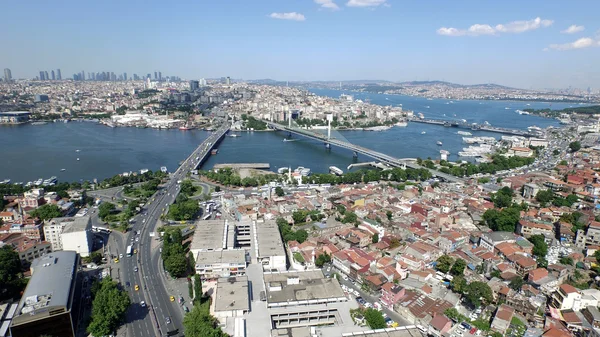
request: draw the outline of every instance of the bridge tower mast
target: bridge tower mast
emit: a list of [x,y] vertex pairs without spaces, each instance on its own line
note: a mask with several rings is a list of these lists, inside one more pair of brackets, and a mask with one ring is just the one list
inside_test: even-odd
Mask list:
[[327,136],[328,141],[331,137],[331,123],[333,119],[333,115],[331,114],[327,114],[326,118],[328,123]]

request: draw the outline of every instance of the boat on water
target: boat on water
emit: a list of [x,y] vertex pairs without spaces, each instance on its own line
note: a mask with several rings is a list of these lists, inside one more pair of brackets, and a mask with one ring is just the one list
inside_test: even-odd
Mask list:
[[300,166],[294,170],[294,172],[299,173],[303,176],[307,176],[310,175],[311,171],[310,168],[307,168]]
[[228,137],[236,138],[237,137],[241,137],[237,134],[229,134]]
[[335,166],[330,166],[329,168],[329,172],[336,175],[341,175],[343,174],[343,170],[342,170]]
[[457,134],[460,135],[467,136],[471,136],[472,134],[472,133],[465,131],[458,131]]
[[541,131],[543,130],[539,127],[534,125],[533,126],[529,126],[527,129],[530,131]]
[[282,142],[291,142],[299,140],[297,139],[290,139],[286,138],[282,140],[284,141]]
[[421,133],[422,135],[427,133],[425,132],[427,131],[422,131]]
[[80,158],[75,159],[78,161],[80,161]]
[[404,121],[399,121],[401,122],[397,122],[395,125],[395,126],[400,127],[407,127],[408,125],[408,123]]
[[505,107],[505,110],[510,110],[512,108],[508,107]]
[[63,172],[66,171],[66,170],[67,169],[63,168],[59,171]]
[[442,146],[444,144],[440,141],[438,141],[435,143],[439,146]]
[[490,123],[488,121],[484,121],[483,125],[490,126]]
[[40,178],[32,183],[34,184],[32,185],[39,186],[43,183],[43,179],[41,178]]
[[76,152],[80,152],[80,150],[78,149],[76,149]]
[[43,125],[47,124],[47,122],[41,121],[37,122],[32,122],[31,125]]
[[289,172],[289,168],[287,167],[280,167],[282,168],[278,168],[277,172],[280,174],[284,174],[288,172]]
[[58,181],[56,176],[54,176],[50,178],[43,181],[42,185],[45,186],[50,186],[55,185],[57,181]]
[[426,106],[424,107],[429,109],[430,107],[431,106]]
[[194,129],[195,128],[187,123],[184,125],[179,127],[179,130],[183,130],[185,131]]
[[0,184],[9,184],[11,180],[12,179],[6,179],[2,181],[1,180]]
[[113,128],[117,127],[111,122],[106,122],[105,125],[109,127]]
[[515,110],[515,112],[521,115],[529,115],[529,112],[521,110]]
[[418,113],[418,117],[421,119],[424,119],[424,114],[422,113]]
[[218,153],[218,149],[212,149],[211,151],[211,155],[216,155]]
[[161,172],[166,173],[168,172],[167,167],[165,166],[161,166],[160,169]]

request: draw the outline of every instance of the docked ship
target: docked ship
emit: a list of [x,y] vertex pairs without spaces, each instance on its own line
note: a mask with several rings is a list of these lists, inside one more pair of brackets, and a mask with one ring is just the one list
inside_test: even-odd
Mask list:
[[211,151],[211,155],[216,155],[218,153],[218,149],[212,149]]
[[6,179],[2,181],[1,180],[0,184],[9,184],[11,180],[12,179]]
[[343,173],[343,171],[339,168],[335,166],[330,166],[329,168],[329,172],[336,175],[342,175]]
[[160,171],[164,173],[167,173],[168,171],[166,166],[162,166],[161,168],[160,166]]
[[276,171],[280,174],[284,174],[290,171],[291,170],[287,167],[282,167],[280,168]]
[[541,132],[542,130],[541,128],[534,125],[535,126],[530,126],[527,128],[530,132],[532,131],[536,131]]
[[421,119],[424,119],[424,114],[422,113],[418,113],[418,117]]
[[303,176],[307,176],[310,175],[311,171],[310,168],[307,168],[300,166],[293,171],[299,173]]
[[54,176],[50,178],[43,181],[42,185],[45,186],[50,186],[55,185],[57,181],[58,181],[56,176]]
[[47,122],[41,121],[37,122],[32,122],[31,125],[43,125],[47,124]]
[[183,130],[185,131],[194,129],[194,127],[193,127],[187,123],[184,125],[179,127],[179,130]]
[[400,127],[407,127],[408,125],[409,124],[405,121],[399,121],[401,122],[397,122],[395,125],[395,126]]
[[457,134],[459,135],[468,136],[472,136],[472,133],[465,131],[458,131]]

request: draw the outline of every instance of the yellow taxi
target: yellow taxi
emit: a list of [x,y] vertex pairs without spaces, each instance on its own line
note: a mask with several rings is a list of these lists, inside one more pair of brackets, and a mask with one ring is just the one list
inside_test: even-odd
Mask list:
[[114,261],[115,263],[119,263],[119,259],[117,258],[115,258]]
[[175,300],[174,296],[170,296],[170,301],[172,302],[176,301]]
[[137,291],[139,290],[139,286],[136,284],[134,288],[136,292]]
[[136,254],[137,254],[137,249],[134,249],[133,253]]

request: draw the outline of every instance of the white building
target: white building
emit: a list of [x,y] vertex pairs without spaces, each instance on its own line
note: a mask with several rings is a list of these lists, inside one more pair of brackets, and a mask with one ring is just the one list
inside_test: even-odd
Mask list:
[[52,219],[44,223],[44,234],[46,241],[51,243],[53,252],[62,250],[69,251],[75,251],[83,257],[88,256],[93,247],[93,236],[91,223],[89,215],[80,217],[64,217]]
[[263,269],[271,271],[276,270],[280,272],[287,270],[287,259],[285,250],[278,227],[275,221],[270,221],[260,222],[254,221],[252,225],[253,241],[253,249],[255,250],[258,263],[262,264]]

